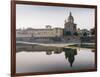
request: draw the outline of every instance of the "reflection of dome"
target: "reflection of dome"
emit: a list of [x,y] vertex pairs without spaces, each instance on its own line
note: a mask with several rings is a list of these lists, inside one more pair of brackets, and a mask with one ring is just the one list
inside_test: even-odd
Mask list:
[[52,53],[52,51],[46,51],[47,56],[48,55],[51,55]]
[[70,57],[68,57],[68,61],[69,61],[71,68],[74,61],[75,57],[74,59],[74,56]]
[[74,23],[74,19],[71,12],[70,13],[70,14],[68,18],[68,22]]
[[65,57],[67,60],[67,57],[70,64],[71,68],[72,66],[72,65],[75,59],[75,55],[77,55],[77,50],[76,49],[64,48],[63,50],[65,53]]

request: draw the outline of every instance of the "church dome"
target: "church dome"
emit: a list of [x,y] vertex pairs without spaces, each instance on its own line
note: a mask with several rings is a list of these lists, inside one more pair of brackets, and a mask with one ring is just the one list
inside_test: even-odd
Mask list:
[[68,22],[74,23],[74,19],[71,12],[70,13],[70,14],[68,18]]

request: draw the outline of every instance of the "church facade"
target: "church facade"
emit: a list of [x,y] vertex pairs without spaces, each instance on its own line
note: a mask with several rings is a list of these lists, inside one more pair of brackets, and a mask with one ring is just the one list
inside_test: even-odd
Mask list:
[[64,35],[66,35],[66,33],[70,33],[70,35],[73,35],[76,31],[77,33],[77,26],[76,28],[77,24],[74,23],[74,16],[73,18],[71,11],[70,14],[67,20],[67,22],[65,18],[64,28]]

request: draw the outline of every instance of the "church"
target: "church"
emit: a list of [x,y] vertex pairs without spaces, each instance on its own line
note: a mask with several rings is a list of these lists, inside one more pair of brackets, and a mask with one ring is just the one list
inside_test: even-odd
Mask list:
[[68,34],[69,32],[70,35],[74,35],[77,31],[76,25],[78,25],[74,23],[74,16],[73,18],[71,11],[69,15],[69,16],[67,20],[67,22],[65,18],[64,28],[64,35]]

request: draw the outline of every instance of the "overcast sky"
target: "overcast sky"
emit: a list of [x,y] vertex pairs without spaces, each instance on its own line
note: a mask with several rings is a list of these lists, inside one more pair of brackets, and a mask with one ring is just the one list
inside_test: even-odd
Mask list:
[[94,27],[94,9],[80,8],[65,7],[45,6],[31,5],[27,5],[17,4],[16,7],[16,26],[17,30],[19,28],[26,28],[30,27],[35,28],[45,28],[46,25],[51,25],[53,27],[59,27],[64,28],[64,22],[65,18],[67,21],[70,12],[72,12],[72,16],[74,17],[74,21],[77,25],[77,28],[84,29],[89,29]]

